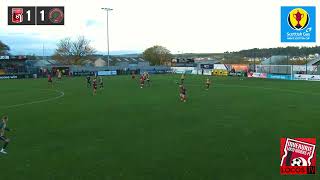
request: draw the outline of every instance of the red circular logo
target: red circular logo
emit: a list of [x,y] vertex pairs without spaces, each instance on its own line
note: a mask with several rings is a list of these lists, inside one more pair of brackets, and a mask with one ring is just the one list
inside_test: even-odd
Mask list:
[[49,18],[51,22],[57,24],[62,22],[64,18],[64,14],[62,10],[58,8],[53,8],[55,9],[51,9],[49,13]]

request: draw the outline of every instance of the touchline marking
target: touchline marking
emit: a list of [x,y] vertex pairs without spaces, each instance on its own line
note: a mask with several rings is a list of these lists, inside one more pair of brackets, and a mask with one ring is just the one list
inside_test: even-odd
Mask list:
[[65,95],[63,91],[54,90],[46,89],[41,89],[39,90],[48,91],[52,91],[57,92],[61,95],[55,97],[41,100],[35,101],[24,103],[12,105],[6,106],[0,106],[0,109],[12,108],[19,107],[27,105],[29,105],[41,103],[52,101],[56,100],[63,97]]
[[291,93],[295,94],[310,95],[320,95],[319,93],[307,93],[299,91],[287,89],[279,89],[275,88],[263,87],[256,87],[241,85],[234,85],[224,84],[216,83],[216,85],[219,85],[233,87],[248,88],[256,89],[269,90],[283,92]]
[[[307,93],[295,90],[285,89],[272,88],[266,87],[257,87],[242,85],[223,84],[221,83],[215,83],[211,84],[212,89],[213,88],[217,86],[214,85],[217,85],[221,87],[221,86],[234,87],[243,88],[256,89],[267,90],[283,92],[296,94],[307,95],[311,95],[320,96],[320,93]],[[195,84],[186,84],[186,86],[202,87],[201,86],[203,85]],[[203,86],[204,88],[204,85]]]

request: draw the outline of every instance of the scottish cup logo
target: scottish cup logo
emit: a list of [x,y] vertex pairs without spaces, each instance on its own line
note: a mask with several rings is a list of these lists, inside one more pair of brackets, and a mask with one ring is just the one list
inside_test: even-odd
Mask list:
[[309,16],[308,12],[301,8],[297,8],[293,10],[288,14],[288,22],[292,29],[299,30],[303,30],[308,25],[310,17]]
[[316,139],[314,138],[293,138],[295,139],[287,138],[281,138],[280,143],[280,159],[281,157],[280,172],[281,174],[286,175],[290,174],[291,175],[298,174],[302,175],[303,174],[315,174],[316,170],[316,154],[315,150],[316,146]]
[[286,7],[281,7],[281,42],[315,42],[316,40],[316,8],[312,6],[295,7],[289,6],[284,6]]

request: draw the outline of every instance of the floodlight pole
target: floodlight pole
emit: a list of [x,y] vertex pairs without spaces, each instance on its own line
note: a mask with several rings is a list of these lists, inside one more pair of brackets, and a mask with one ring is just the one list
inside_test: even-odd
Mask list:
[[43,60],[45,60],[44,57],[44,53],[45,55],[44,50],[45,52],[44,47],[44,42],[43,45],[43,50],[42,48],[43,52],[42,51],[43,55],[42,53],[43,58],[42,56]]
[[254,56],[253,54],[254,62],[254,72],[256,72],[256,53],[254,48],[253,52]]
[[106,11],[107,13],[107,41],[108,53],[107,57],[108,59],[107,64],[109,68],[110,65],[110,59],[109,55],[110,57],[109,50],[109,11],[110,11],[114,10],[110,8],[101,8],[101,9]]

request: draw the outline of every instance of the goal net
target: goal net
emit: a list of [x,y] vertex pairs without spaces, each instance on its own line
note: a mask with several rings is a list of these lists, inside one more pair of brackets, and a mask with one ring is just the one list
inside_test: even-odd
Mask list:
[[278,74],[276,75],[291,75],[292,77],[293,73],[293,66],[291,65],[256,65],[256,72],[259,73]]

